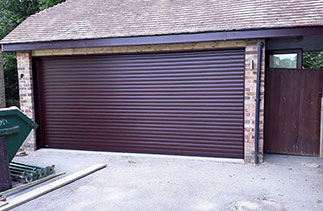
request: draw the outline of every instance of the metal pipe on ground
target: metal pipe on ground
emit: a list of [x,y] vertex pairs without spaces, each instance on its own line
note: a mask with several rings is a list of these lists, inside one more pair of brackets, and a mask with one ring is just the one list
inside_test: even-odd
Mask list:
[[10,162],[10,167],[14,167],[19,168],[32,170],[36,170],[38,169],[34,167],[24,166],[19,165],[11,163]]
[[16,165],[23,166],[31,168],[35,168],[42,169],[43,167],[32,165],[20,162],[14,161],[12,161],[11,164]]

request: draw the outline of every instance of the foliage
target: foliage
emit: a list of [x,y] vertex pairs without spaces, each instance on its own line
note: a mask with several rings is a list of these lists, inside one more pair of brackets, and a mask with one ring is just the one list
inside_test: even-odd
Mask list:
[[[58,3],[64,2],[66,0],[0,0],[0,40],[3,38],[29,16],[43,10],[55,5]],[[3,52],[4,75],[5,79],[6,99],[11,100],[19,100],[19,93],[17,73],[17,64],[16,57],[15,53],[11,53]]]
[[[27,17],[33,14],[39,10],[39,5],[37,1],[25,0],[0,0],[0,39],[1,39],[18,25]],[[14,100],[18,100],[19,96],[17,72],[17,65],[15,53],[8,53],[4,52],[3,57],[4,75],[5,81],[6,99]]]
[[46,9],[55,5],[63,2],[67,0],[38,0],[39,5],[40,3],[39,9],[42,10]]
[[323,69],[323,52],[321,51],[314,51],[310,52],[304,52],[303,55],[303,68],[312,69]]
[[291,59],[289,58],[285,58],[281,60],[280,59],[281,65],[281,67],[284,68],[288,68],[292,67],[296,68],[297,66],[297,61],[296,57],[297,57],[296,55],[295,58]]
[[39,11],[39,6],[38,1],[34,0],[0,0],[0,39],[1,39],[7,34],[11,31],[17,26],[26,18],[31,15]]
[[4,74],[6,93],[6,99],[9,100],[17,100],[19,99],[18,80],[16,54],[11,52],[9,53],[4,53],[3,59],[4,67]]

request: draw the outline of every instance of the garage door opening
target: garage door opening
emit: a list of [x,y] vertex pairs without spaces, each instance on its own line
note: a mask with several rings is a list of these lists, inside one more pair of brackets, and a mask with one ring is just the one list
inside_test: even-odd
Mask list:
[[37,117],[40,127],[37,137],[39,147],[127,152],[206,156],[218,157],[243,158],[244,154],[244,64],[245,54],[244,49],[157,53],[125,54],[85,56],[47,57],[34,57],[32,66],[36,69],[34,78],[36,86]]

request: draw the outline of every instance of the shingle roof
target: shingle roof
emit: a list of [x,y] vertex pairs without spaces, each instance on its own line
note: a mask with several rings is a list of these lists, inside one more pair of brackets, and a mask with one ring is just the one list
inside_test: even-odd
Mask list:
[[1,43],[20,43],[65,40],[71,40],[148,35],[179,34],[184,33],[207,32],[271,28],[275,28],[323,25],[323,0],[68,0],[68,1],[34,15],[28,18],[1,41]]

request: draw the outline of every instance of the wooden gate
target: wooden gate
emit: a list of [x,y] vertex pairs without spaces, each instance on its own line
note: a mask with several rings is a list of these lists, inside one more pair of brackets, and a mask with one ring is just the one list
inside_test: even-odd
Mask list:
[[304,69],[267,69],[266,77],[265,122],[265,151],[271,153],[275,153],[301,155],[309,155],[318,156],[320,146],[320,113],[322,86],[322,70]]

